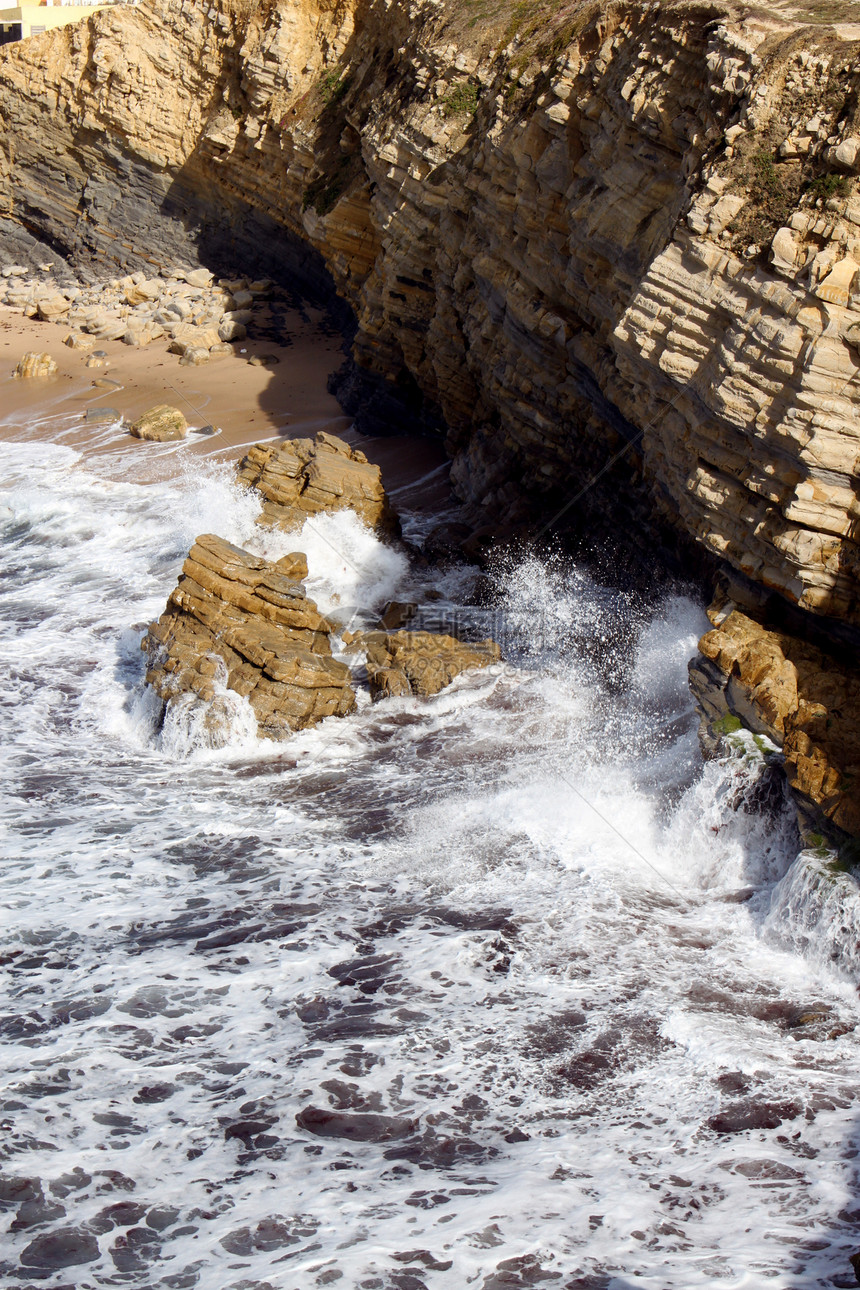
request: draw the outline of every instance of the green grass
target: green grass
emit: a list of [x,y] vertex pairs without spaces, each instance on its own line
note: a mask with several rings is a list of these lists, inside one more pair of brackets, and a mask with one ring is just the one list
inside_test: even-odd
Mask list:
[[479,98],[477,86],[469,82],[460,82],[452,87],[443,100],[443,109],[446,116],[451,117],[461,115],[473,116],[477,110]]
[[808,183],[803,194],[814,202],[820,200],[826,201],[832,198],[848,196],[851,187],[849,178],[845,175],[834,173],[830,173],[820,176]]
[[319,92],[326,107],[334,106],[345,96],[351,85],[351,78],[344,78],[342,70],[338,68],[334,68],[325,74],[321,79],[318,85]]

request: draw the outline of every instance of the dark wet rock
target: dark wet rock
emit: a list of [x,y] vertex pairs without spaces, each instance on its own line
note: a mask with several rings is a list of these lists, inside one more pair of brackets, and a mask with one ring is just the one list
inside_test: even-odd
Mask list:
[[104,1208],[95,1217],[89,1221],[88,1226],[95,1232],[100,1234],[105,1233],[116,1227],[131,1227],[142,1219],[147,1209],[146,1205],[130,1201],[120,1201]]
[[452,1260],[440,1260],[435,1258],[429,1250],[421,1249],[420,1250],[392,1253],[392,1259],[403,1264],[419,1263],[429,1270],[438,1271],[445,1271],[451,1268],[453,1264]]
[[784,1121],[796,1119],[803,1111],[803,1106],[799,1101],[788,1099],[781,1101],[770,1102],[747,1099],[731,1105],[708,1120],[708,1127],[720,1134],[730,1134],[755,1129],[771,1129],[779,1127]]
[[100,1180],[97,1185],[98,1192],[103,1193],[118,1190],[129,1192],[136,1190],[136,1184],[133,1180],[116,1170],[103,1170],[97,1172],[96,1177]]
[[388,982],[399,979],[387,970],[400,959],[398,955],[376,955],[366,958],[335,965],[329,969],[329,974],[339,980],[342,984],[355,986],[360,992],[368,994],[374,993]]
[[807,1177],[800,1171],[779,1160],[763,1158],[720,1162],[720,1168],[736,1173],[756,1183],[776,1185],[787,1182],[809,1183]]
[[446,1205],[451,1203],[451,1197],[443,1192],[415,1191],[404,1201],[407,1206],[426,1210]]
[[63,1198],[72,1192],[84,1188],[92,1181],[91,1176],[79,1167],[75,1167],[71,1172],[61,1175],[49,1184],[49,1190],[56,1196]]
[[357,1084],[352,1083],[348,1084],[343,1081],[333,1079],[322,1082],[321,1087],[329,1093],[331,1103],[336,1110],[343,1111],[378,1112],[382,1110],[382,1098],[380,1093],[374,1090],[369,1093],[363,1093]]
[[176,1085],[168,1083],[158,1083],[142,1086],[132,1100],[136,1103],[143,1104],[156,1104],[168,1100],[176,1090]]
[[347,1041],[366,1038],[394,1036],[403,1032],[404,1027],[374,1020],[370,1012],[362,1014],[344,1015],[314,1030],[314,1038],[319,1041],[329,1041],[336,1040]]
[[116,1239],[110,1250],[111,1259],[119,1272],[133,1272],[142,1270],[159,1257],[161,1237],[150,1228],[142,1227],[131,1227]]
[[38,1178],[9,1175],[0,1175],[0,1209],[13,1208],[19,1206],[25,1202],[37,1200],[42,1197],[42,1185]]
[[95,1237],[92,1233],[80,1227],[66,1227],[47,1233],[36,1238],[26,1246],[21,1255],[21,1261],[24,1266],[52,1270],[93,1262],[99,1257],[99,1247]]
[[247,1149],[256,1144],[254,1140],[261,1135],[265,1135],[277,1122],[279,1116],[271,1114],[266,1115],[249,1116],[225,1122],[224,1135],[226,1141],[240,1140]]
[[19,1208],[15,1218],[9,1230],[14,1231],[24,1230],[56,1221],[66,1216],[66,1209],[61,1203],[40,1197],[25,1201]]
[[300,1128],[321,1137],[342,1139],[365,1142],[382,1143],[406,1137],[415,1131],[417,1121],[401,1117],[388,1116],[377,1114],[351,1114],[309,1106],[296,1115],[296,1121]]
[[528,1287],[560,1280],[562,1276],[561,1272],[545,1269],[534,1255],[526,1255],[501,1261],[494,1272],[487,1276],[482,1283],[481,1290],[508,1290],[512,1287]]
[[239,1228],[221,1239],[220,1245],[230,1253],[247,1258],[255,1252],[265,1252],[298,1244],[302,1240],[314,1236],[318,1225],[312,1220],[300,1216],[292,1219],[285,1219],[275,1216],[264,1219],[254,1228],[246,1227]]
[[462,558],[463,546],[472,535],[473,530],[470,526],[464,523],[450,521],[439,524],[432,528],[425,538],[423,546],[424,553],[430,558],[444,560]]
[[128,1129],[132,1127],[134,1123],[131,1117],[114,1112],[105,1112],[93,1114],[93,1121],[105,1127]]
[[185,1267],[182,1272],[165,1276],[161,1279],[160,1286],[165,1287],[169,1290],[189,1290],[198,1285],[200,1279],[198,1269],[203,1266],[203,1261]]

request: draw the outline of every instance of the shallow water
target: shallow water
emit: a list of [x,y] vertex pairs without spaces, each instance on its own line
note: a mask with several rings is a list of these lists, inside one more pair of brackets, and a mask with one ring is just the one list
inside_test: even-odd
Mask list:
[[406,561],[344,515],[312,521],[300,541],[254,530],[255,503],[232,486],[228,469],[199,461],[156,488],[124,479],[117,452],[83,459],[69,445],[29,441],[2,443],[2,893],[6,913],[0,955],[4,980],[0,1278],[10,1285],[226,1287],[567,1287],[810,1287],[854,1284],[848,1256],[857,1249],[855,1097],[860,1060],[851,879],[812,882],[826,860],[797,859],[793,818],[752,741],[724,761],[701,765],[685,668],[704,623],[700,606],[678,596],[646,609],[568,565],[531,561],[499,573],[500,612],[460,611],[469,571],[449,572],[426,619],[444,625],[456,614],[505,637],[507,663],[461,680],[434,699],[371,704],[280,745],[257,741],[249,706],[236,698],[231,746],[206,748],[205,712],[198,705],[171,712],[162,730],[142,684],[141,633],[162,608],[193,537],[209,530],[273,556],[307,549],[312,595],[345,618],[414,591]]

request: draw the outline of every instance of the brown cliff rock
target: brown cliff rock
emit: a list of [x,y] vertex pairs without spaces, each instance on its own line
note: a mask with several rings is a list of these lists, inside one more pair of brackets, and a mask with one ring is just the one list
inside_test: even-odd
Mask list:
[[755,733],[766,735],[783,750],[788,781],[801,802],[801,824],[831,825],[851,836],[860,835],[860,677],[851,663],[788,635],[768,630],[738,610],[733,610],[699,642],[700,656],[690,664],[691,687],[704,715],[706,746],[741,724]]
[[249,699],[261,734],[276,738],[312,726],[329,715],[345,715],[355,706],[348,668],[331,657],[329,626],[295,577],[307,568],[302,555],[290,555],[272,564],[210,534],[196,539],[162,617],[151,626],[142,646],[149,658],[148,682],[165,702],[190,691],[209,703],[216,698],[220,684]]
[[282,444],[255,444],[238,465],[238,478],[241,483],[258,491],[263,497],[261,523],[288,529],[300,527],[309,514],[351,508],[368,526],[384,532],[396,531],[397,521],[389,505],[382,485],[380,468],[368,462],[366,456],[335,436],[320,431],[314,440],[304,439],[288,440]]
[[392,632],[370,631],[343,636],[351,652],[363,651],[366,655],[369,686],[374,699],[404,695],[427,696],[437,694],[459,674],[470,669],[483,668],[499,661],[501,652],[495,642],[488,640],[472,645],[464,643],[450,636],[426,632],[396,631]]

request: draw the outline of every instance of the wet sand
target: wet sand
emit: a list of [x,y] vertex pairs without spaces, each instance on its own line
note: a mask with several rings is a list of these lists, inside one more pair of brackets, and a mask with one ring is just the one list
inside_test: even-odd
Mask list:
[[[416,436],[372,438],[358,434],[326,387],[328,377],[343,361],[343,342],[323,311],[308,306],[288,313],[281,341],[252,337],[234,346],[234,352],[197,367],[181,367],[178,356],[167,353],[167,337],[138,350],[120,342],[95,341],[93,348],[108,354],[102,368],[87,368],[88,353],[63,345],[68,327],[26,318],[19,312],[0,305],[0,440],[37,440],[46,437],[45,431],[90,459],[98,457],[101,468],[141,483],[163,480],[183,468],[190,456],[237,461],[250,444],[271,439],[313,436],[321,429],[348,439],[382,467],[384,485],[397,503],[428,512],[440,512],[452,506],[446,458],[441,442]],[[189,436],[177,445],[139,442],[114,420],[87,421],[87,414],[114,408],[128,423],[158,402],[178,407],[189,421]],[[11,375],[20,357],[28,351],[51,354],[59,366],[56,376],[18,380]],[[270,356],[275,360],[270,366],[251,365],[250,358]],[[119,382],[120,388],[100,388],[93,383],[101,378]],[[198,433],[209,424],[217,433]]]

